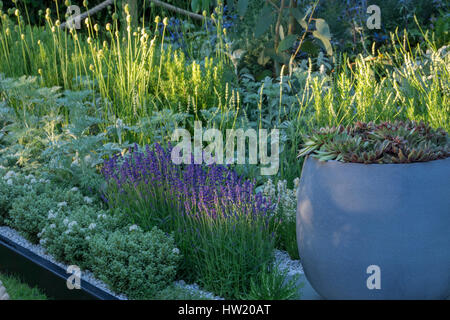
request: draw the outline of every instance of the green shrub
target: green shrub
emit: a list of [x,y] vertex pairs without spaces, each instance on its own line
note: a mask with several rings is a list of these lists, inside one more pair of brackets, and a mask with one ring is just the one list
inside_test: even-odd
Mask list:
[[173,238],[155,227],[150,232],[143,232],[136,226],[132,226],[126,231],[116,231],[112,233],[104,234],[99,234],[92,238],[90,242],[90,249],[91,253],[93,270],[97,277],[109,285],[114,291],[126,293],[130,299],[148,299],[154,297],[156,293],[167,287],[175,278],[177,266],[180,259],[179,250],[175,247]]
[[33,243],[37,243],[39,239],[38,235],[48,222],[48,217],[50,213],[57,212],[66,212],[82,205],[86,202],[81,193],[72,191],[68,189],[62,189],[46,183],[38,183],[27,191],[27,193],[13,200],[8,220],[6,218],[6,224],[20,232],[26,238]]
[[57,259],[66,263],[80,266],[82,268],[89,268],[90,261],[89,241],[95,234],[110,232],[114,229],[124,227],[117,212],[110,212],[99,210],[95,207],[84,205],[68,212],[63,211],[50,212],[47,218],[48,222],[40,234],[40,243]]
[[2,225],[7,217],[11,208],[13,199],[14,199],[20,196],[25,192],[26,188],[25,183],[25,179],[21,176],[17,175],[14,171],[10,170],[4,175],[0,174],[1,178],[0,179],[0,225]]

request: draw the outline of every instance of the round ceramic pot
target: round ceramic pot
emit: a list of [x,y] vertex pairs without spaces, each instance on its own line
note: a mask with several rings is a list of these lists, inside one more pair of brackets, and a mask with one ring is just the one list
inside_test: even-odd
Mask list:
[[325,299],[445,299],[450,296],[450,158],[428,162],[407,164],[361,164],[332,161],[323,162],[309,156],[305,161],[298,193],[297,222],[297,237],[299,252],[306,276],[313,288]]

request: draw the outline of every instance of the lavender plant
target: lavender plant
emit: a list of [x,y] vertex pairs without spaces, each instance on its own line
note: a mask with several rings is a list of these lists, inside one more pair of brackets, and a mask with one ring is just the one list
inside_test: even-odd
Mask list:
[[272,205],[262,194],[254,192],[255,186],[252,181],[244,181],[235,172],[224,166],[216,165],[205,167],[194,164],[182,166],[176,165],[171,160],[171,147],[165,149],[156,143],[153,148],[147,146],[143,152],[136,147],[126,156],[116,156],[105,162],[102,171],[108,186],[104,193],[104,198],[112,207],[122,207],[133,222],[148,230],[156,226],[167,232],[174,232],[176,242],[184,257],[182,269],[184,279],[197,281],[207,289],[226,297],[236,298],[249,290],[251,277],[260,271],[261,265],[272,261],[277,221],[270,213]]
[[300,152],[299,156],[311,155],[324,161],[331,160],[336,160],[344,162],[369,163],[400,163],[423,162],[446,158],[450,156],[450,139],[447,132],[443,128],[435,129],[422,122],[418,123],[413,121],[397,121],[392,123],[384,122],[379,124],[358,122],[348,127],[343,126],[320,129],[305,139],[304,147]]

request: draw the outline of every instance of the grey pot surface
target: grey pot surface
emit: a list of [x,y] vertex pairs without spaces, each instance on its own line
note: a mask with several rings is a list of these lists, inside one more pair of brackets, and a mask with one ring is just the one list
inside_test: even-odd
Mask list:
[[428,162],[407,164],[361,164],[332,161],[323,162],[309,156],[305,161],[298,193],[297,222],[297,238],[300,255],[306,277],[316,291],[325,299],[445,299],[450,296],[450,158]]

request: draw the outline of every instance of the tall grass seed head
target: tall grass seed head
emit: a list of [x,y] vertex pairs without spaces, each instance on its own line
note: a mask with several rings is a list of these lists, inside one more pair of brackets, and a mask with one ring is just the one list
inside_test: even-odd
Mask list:
[[116,12],[114,13],[113,14],[112,16],[113,20],[118,20],[119,17],[117,13]]
[[15,16],[18,17],[20,16],[20,10],[18,9],[17,8],[14,12]]
[[87,8],[88,6],[88,0],[84,0],[83,2],[83,6]]
[[161,22],[161,18],[158,16],[156,16],[155,21],[156,24],[159,24]]
[[107,31],[111,31],[112,27],[111,23],[107,23],[106,25],[106,29]]
[[163,20],[163,23],[166,28],[167,26],[169,21],[167,17],[166,16]]
[[128,14],[126,17],[126,21],[129,25],[130,24],[132,19],[131,15]]
[[94,25],[94,29],[97,33],[99,31],[99,27],[98,24],[96,24]]

